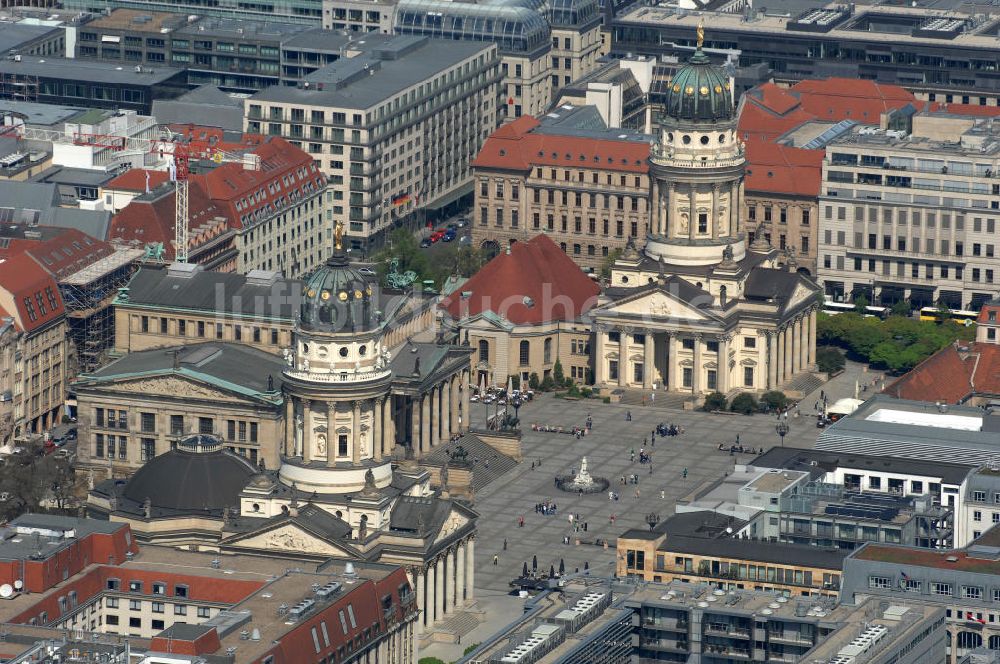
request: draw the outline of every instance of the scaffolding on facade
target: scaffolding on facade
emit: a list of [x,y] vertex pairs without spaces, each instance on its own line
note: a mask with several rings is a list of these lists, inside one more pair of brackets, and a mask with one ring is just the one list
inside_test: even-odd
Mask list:
[[0,98],[26,102],[37,102],[39,91],[39,81],[37,76],[27,75],[20,73],[0,73]]
[[108,354],[114,346],[114,314],[112,304],[120,289],[127,286],[143,253],[141,249],[117,248],[113,253],[60,280],[60,289],[66,309],[69,339],[71,344],[67,370],[69,375],[93,371],[101,366],[108,358]]

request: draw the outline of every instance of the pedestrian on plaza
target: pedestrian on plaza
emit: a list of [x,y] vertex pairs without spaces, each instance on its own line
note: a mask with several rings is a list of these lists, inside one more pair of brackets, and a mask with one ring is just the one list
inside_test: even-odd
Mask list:
[[662,489],[660,493],[661,495],[661,499],[665,499],[665,491],[663,490]]
[[535,469],[535,465],[534,460],[531,464],[531,470],[533,471]]
[[682,472],[682,477],[685,478],[688,476],[688,469],[685,467]]
[[506,551],[507,549],[508,543],[507,538],[504,538],[503,543],[503,550]]
[[632,416],[630,410],[628,410],[626,411],[625,420],[629,422],[632,420]]
[[499,557],[496,553],[493,558],[493,566],[497,566],[499,561]]

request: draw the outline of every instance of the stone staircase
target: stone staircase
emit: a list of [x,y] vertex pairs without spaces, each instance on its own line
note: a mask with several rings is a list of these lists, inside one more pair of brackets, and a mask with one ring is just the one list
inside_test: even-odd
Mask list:
[[806,373],[800,375],[785,383],[782,387],[782,391],[786,393],[791,398],[800,399],[820,388],[825,384],[823,378],[812,373]]
[[459,639],[475,629],[480,623],[480,618],[475,614],[464,611],[461,611],[444,620],[437,629],[454,634]]
[[649,399],[650,392],[637,390],[625,390],[622,395],[620,403],[629,406],[643,406],[643,399],[646,399],[645,406],[659,408],[683,409],[686,402],[692,401],[693,395],[686,393],[677,393],[661,391],[657,391],[655,398],[651,403]]
[[472,488],[476,493],[489,484],[516,467],[517,461],[513,458],[501,453],[478,437],[475,433],[466,433],[455,441],[439,447],[429,454],[426,460],[442,465],[448,460],[448,454],[461,445],[467,453],[466,461],[472,465]]

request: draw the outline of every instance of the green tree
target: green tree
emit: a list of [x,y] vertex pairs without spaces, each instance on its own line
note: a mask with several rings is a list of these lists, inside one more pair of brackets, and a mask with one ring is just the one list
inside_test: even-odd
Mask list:
[[845,356],[838,349],[827,346],[817,349],[816,354],[817,367],[821,371],[829,374],[833,374],[843,370],[846,364]]
[[725,395],[717,391],[711,393],[706,396],[704,401],[703,410],[711,412],[724,410],[726,409],[727,401]]
[[412,232],[404,228],[399,228],[391,233],[385,246],[375,254],[374,259],[377,264],[376,269],[381,283],[385,283],[385,276],[389,273],[390,262],[393,258],[398,260],[398,271],[402,273],[411,270],[417,274],[417,280],[433,279],[434,275],[427,257]]
[[951,309],[945,304],[939,301],[935,315],[936,321],[939,325],[951,320]]
[[556,386],[551,376],[552,375],[546,375],[542,380],[538,388],[542,391],[551,391]]
[[466,647],[464,651],[463,652],[463,656],[468,655],[474,651],[478,648],[480,644],[479,643],[475,643]]
[[744,392],[742,392],[734,397],[730,405],[730,410],[733,412],[749,415],[753,414],[758,408],[757,402],[751,394]]
[[529,376],[529,388],[532,390],[538,390],[540,386],[540,382],[538,374],[533,371]]
[[447,664],[442,660],[435,657],[423,657],[418,660],[418,664]]
[[866,311],[866,307],[870,306],[870,303],[866,295],[862,293],[857,295],[854,299],[855,311],[860,314],[864,314]]
[[599,273],[602,279],[609,279],[611,275],[611,269],[616,260],[621,257],[623,251],[619,248],[611,251],[609,253],[602,261]]
[[556,386],[563,386],[567,384],[567,382],[564,375],[563,368],[559,359],[557,357],[555,364],[553,368],[553,379]]
[[774,390],[763,393],[761,396],[760,403],[761,410],[765,412],[770,412],[783,410],[788,405],[788,400],[785,394],[780,391]]
[[519,374],[511,374],[511,381],[513,389],[519,390],[521,386],[521,378]]
[[890,310],[891,315],[895,316],[908,317],[912,314],[912,309],[910,303],[906,300],[899,300],[893,304]]

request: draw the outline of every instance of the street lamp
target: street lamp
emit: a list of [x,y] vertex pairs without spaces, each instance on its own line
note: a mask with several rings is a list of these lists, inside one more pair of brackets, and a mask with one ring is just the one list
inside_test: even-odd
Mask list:
[[645,520],[649,526],[651,532],[658,522],[659,522],[660,518],[657,513],[653,512],[646,515]]
[[519,409],[522,405],[522,400],[519,395],[512,398],[511,404],[514,408],[515,412],[515,420],[518,422],[517,427],[519,430]]
[[784,437],[789,433],[789,427],[786,421],[780,418],[775,428],[776,433],[780,438],[782,448],[783,446]]

